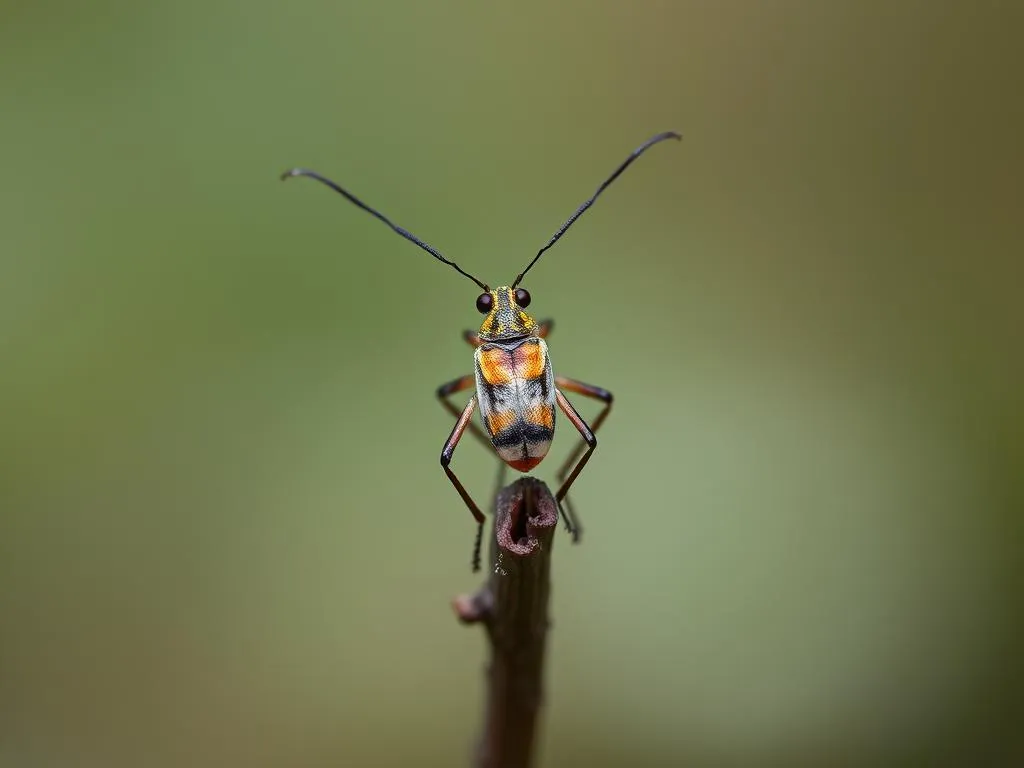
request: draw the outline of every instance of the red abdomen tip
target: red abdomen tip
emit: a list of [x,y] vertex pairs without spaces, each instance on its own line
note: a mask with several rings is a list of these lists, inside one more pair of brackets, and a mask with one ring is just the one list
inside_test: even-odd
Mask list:
[[521,472],[527,472],[539,464],[543,458],[543,456],[538,457],[528,457],[507,462],[511,467]]

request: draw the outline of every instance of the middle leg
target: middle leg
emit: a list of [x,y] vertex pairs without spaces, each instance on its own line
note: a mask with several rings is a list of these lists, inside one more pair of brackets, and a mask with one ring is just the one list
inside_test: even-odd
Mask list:
[[571,507],[566,511],[562,506],[562,502],[566,497],[572,484],[586,465],[597,446],[597,440],[592,430],[560,390],[556,387],[555,394],[558,405],[580,433],[588,448],[563,483],[555,496],[567,528],[572,535],[574,543],[578,542],[581,530]]
[[[475,386],[475,375],[466,375],[458,378],[444,384],[438,388],[436,393],[439,400],[446,410],[459,420],[463,413],[449,398],[453,395]],[[504,484],[507,469],[507,465],[499,459],[494,491],[491,495],[492,505],[496,502],[498,493]],[[493,451],[493,447],[490,441],[477,424],[470,420],[465,426],[488,451]],[[478,525],[473,548],[472,562],[474,563],[474,570],[478,569],[482,544],[483,525]]]
[[476,396],[473,395],[462,412],[443,448],[440,457],[440,463],[448,478],[459,494],[476,521],[478,526],[472,566],[474,572],[479,570],[480,566],[479,553],[479,544],[482,540],[482,529],[486,518],[450,467],[450,463],[456,448],[467,426],[471,421],[476,405]]
[[[563,389],[602,401],[604,406],[591,426],[591,430],[594,434],[604,421],[611,409],[613,398],[611,393],[601,388],[561,376],[556,376],[555,380],[557,385]],[[561,503],[565,506],[563,512],[572,530],[574,543],[578,543],[582,534],[582,528],[579,517],[571,498],[567,494]],[[587,440],[582,440],[567,457],[557,473],[558,480],[563,482],[576,461],[588,446]]]

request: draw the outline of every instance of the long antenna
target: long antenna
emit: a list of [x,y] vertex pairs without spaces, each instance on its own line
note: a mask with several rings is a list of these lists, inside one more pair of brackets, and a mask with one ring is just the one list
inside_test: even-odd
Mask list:
[[407,230],[393,223],[386,217],[378,211],[367,205],[334,182],[323,176],[313,171],[301,168],[294,168],[282,174],[281,179],[286,180],[291,177],[304,176],[314,179],[331,188],[352,203],[384,223],[397,233],[429,253],[440,261],[452,267],[458,272],[473,281],[484,291],[490,291],[488,286],[461,268],[454,262],[447,259],[434,248],[417,237]]
[[602,183],[592,197],[583,203],[576,211],[558,230],[542,248],[528,265],[517,277],[511,287],[515,288],[544,252],[553,246],[565,233],[572,224],[590,208],[600,194],[634,161],[646,150],[651,146],[664,140],[672,138],[680,140],[682,136],[673,132],[664,132],[654,136],[632,152],[628,158]]

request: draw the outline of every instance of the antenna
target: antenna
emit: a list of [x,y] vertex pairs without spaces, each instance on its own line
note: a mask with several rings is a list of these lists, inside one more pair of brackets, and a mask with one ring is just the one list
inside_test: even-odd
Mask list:
[[417,237],[407,230],[393,223],[386,217],[378,211],[367,205],[334,182],[313,171],[301,168],[294,168],[282,174],[281,179],[286,180],[291,177],[304,176],[314,179],[331,188],[352,203],[381,221],[397,233],[429,253],[440,261],[452,267],[458,272],[471,280],[486,292],[490,290],[488,286],[461,268],[454,262],[447,259],[437,250]]
[[590,208],[600,194],[633,162],[645,151],[651,146],[664,140],[672,138],[678,140],[682,139],[679,134],[672,132],[664,132],[654,136],[632,152],[626,160],[602,183],[592,197],[583,203],[576,211],[558,230],[542,248],[528,265],[517,277],[511,287],[515,288],[544,252],[553,246],[565,233],[572,224]]

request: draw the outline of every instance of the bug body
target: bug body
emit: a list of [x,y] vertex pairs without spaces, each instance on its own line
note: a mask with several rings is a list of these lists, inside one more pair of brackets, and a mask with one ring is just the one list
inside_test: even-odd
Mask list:
[[527,472],[540,463],[547,453],[554,435],[556,398],[554,380],[546,342],[535,335],[537,323],[515,302],[515,289],[502,286],[491,292],[493,307],[482,324],[478,335],[482,342],[476,349],[474,359],[476,394],[482,422],[497,454],[508,465],[521,472]]
[[[519,284],[533,265],[595,201],[606,188],[649,147],[668,138],[680,139],[679,135],[668,131],[651,138],[632,153],[550,238],[510,286],[491,288],[442,255],[438,251],[328,179],[312,171],[296,167],[281,177],[307,176],[323,183],[483,289],[476,301],[477,310],[485,315],[478,332],[466,331],[463,338],[475,348],[473,373],[453,380],[439,387],[436,396],[457,421],[439,456],[443,470],[479,524],[472,566],[478,570],[482,527],[485,516],[450,467],[454,452],[466,429],[491,448],[505,464],[520,472],[530,471],[546,457],[554,436],[557,405],[583,438],[557,471],[561,485],[555,497],[568,530],[577,541],[581,530],[567,493],[595,450],[597,443],[595,433],[610,411],[613,396],[607,390],[553,374],[545,338],[552,329],[552,320],[537,322],[526,310],[532,298]],[[603,407],[591,426],[582,418],[564,394],[563,389],[603,402]],[[467,404],[461,409],[450,400],[452,394],[475,389]],[[483,430],[471,420],[478,408]]]

